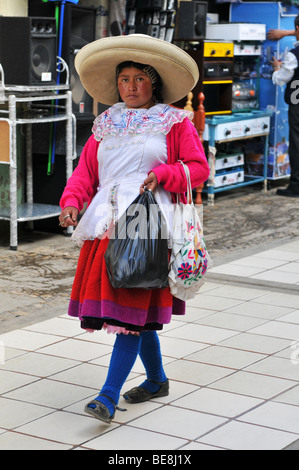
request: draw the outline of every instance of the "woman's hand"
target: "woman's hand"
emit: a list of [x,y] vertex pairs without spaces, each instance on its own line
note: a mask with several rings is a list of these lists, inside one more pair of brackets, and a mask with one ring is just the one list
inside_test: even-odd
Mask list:
[[64,228],[66,228],[69,226],[75,226],[77,225],[78,209],[74,207],[66,207],[61,213],[59,217],[60,226]]
[[148,176],[140,187],[140,194],[142,194],[143,193],[145,188],[150,189],[148,190],[154,191],[158,185],[158,181],[156,176],[154,172],[150,172]]

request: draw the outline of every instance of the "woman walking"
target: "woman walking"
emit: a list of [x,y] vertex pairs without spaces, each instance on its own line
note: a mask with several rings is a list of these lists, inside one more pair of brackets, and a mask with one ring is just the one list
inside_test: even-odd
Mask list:
[[[64,190],[60,203],[62,210],[59,218],[61,226],[76,226],[73,237],[81,248],[69,306],[69,315],[79,317],[83,330],[105,330],[116,335],[107,378],[98,396],[85,406],[85,411],[96,418],[108,423],[114,418],[121,390],[139,354],[144,365],[147,379],[139,386],[123,394],[129,403],[138,403],[157,397],[167,396],[169,392],[169,383],[163,368],[158,331],[171,321],[172,315],[185,315],[185,303],[171,295],[169,287],[162,289],[114,289],[110,283],[104,258],[111,230],[133,200],[146,188],[152,190],[159,205],[167,214],[179,192],[184,202],[187,185],[184,169],[178,160],[182,160],[189,168],[193,188],[207,180],[209,169],[199,137],[191,121],[192,113],[168,105],[186,96],[198,81],[198,67],[188,54],[173,44],[144,35],[129,35],[101,39],[86,46],[77,54],[75,65],[83,85],[89,94],[97,101],[110,106],[107,110],[95,119],[92,135],[85,145],[78,165]],[[78,225],[77,218],[85,202],[87,208]],[[171,228],[169,228],[169,242],[171,247]]]

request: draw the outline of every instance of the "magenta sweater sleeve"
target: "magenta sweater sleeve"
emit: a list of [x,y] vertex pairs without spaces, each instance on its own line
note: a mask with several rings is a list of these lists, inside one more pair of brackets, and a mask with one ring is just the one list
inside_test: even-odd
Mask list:
[[62,209],[69,206],[78,208],[79,212],[83,209],[84,203],[88,202],[89,203],[95,194],[99,183],[97,154],[98,150],[99,142],[96,141],[92,135],[88,140],[82,151],[78,165],[69,179],[63,193],[60,201],[60,205]]
[[174,124],[171,130],[167,136],[167,143],[168,159],[167,164],[162,164],[156,167],[152,170],[156,175],[159,183],[163,185],[164,189],[173,193],[181,193],[186,191],[187,187],[185,172],[182,166],[177,160],[182,160],[189,167],[191,180],[192,188],[196,187],[207,180],[210,172],[208,164],[201,141],[194,126],[187,117],[182,123]]

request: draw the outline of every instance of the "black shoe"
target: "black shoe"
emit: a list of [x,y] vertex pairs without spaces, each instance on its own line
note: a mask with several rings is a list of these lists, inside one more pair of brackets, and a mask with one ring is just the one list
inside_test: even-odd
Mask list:
[[107,406],[102,403],[98,400],[97,399],[93,400],[86,404],[84,411],[89,414],[95,418],[100,420],[108,424],[110,424],[113,419],[114,419],[116,410],[123,411],[128,411],[125,409],[119,408],[109,396],[104,394],[100,394],[99,396],[103,396],[107,398],[113,405],[114,409],[114,413],[111,415],[109,410]]
[[299,197],[299,191],[294,191],[290,189],[286,188],[287,189],[277,189],[277,190],[276,194],[280,196],[291,197]]
[[150,381],[158,385],[160,385],[160,387],[158,391],[154,393],[149,392],[146,388],[139,386],[140,387],[135,387],[129,391],[124,394],[123,397],[130,403],[141,403],[149,400],[153,398],[163,397],[169,395],[169,381],[167,380],[168,381],[162,383],[158,382]]

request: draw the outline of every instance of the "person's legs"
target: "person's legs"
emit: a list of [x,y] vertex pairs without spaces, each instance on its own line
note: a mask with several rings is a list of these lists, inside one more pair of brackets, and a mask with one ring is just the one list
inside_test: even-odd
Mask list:
[[156,331],[148,331],[141,333],[140,356],[146,371],[147,378],[140,386],[135,388],[124,394],[124,398],[132,403],[136,403],[148,400],[148,399],[160,396],[167,396],[169,392],[169,384],[163,367],[161,351],[159,338]]
[[289,156],[291,173],[290,176],[290,183],[286,189],[278,189],[277,192],[278,195],[287,196],[295,196],[299,197],[299,105],[289,105],[288,117],[289,123]]
[[289,108],[290,137],[289,141],[289,154],[291,170],[290,184],[289,188],[299,193],[299,105],[290,105]]
[[[104,405],[109,411],[110,417],[114,415],[115,407],[118,403],[121,389],[133,367],[140,350],[141,337],[138,335],[127,335],[119,334],[116,338],[111,358],[107,377],[104,386],[103,386],[99,395],[95,400],[96,401]],[[88,412],[97,408],[97,403],[90,402],[84,409]],[[100,419],[102,417],[96,416]]]
[[163,367],[161,351],[159,338],[156,331],[146,331],[141,334],[141,339],[140,356],[146,371],[147,379],[141,386],[147,388],[152,394],[159,390],[159,385],[155,384],[155,382],[162,383],[167,380]]

